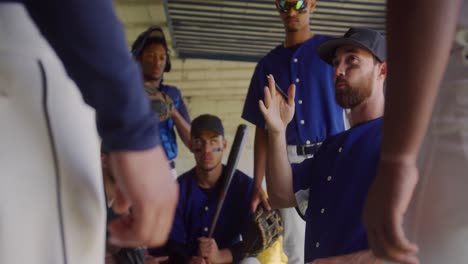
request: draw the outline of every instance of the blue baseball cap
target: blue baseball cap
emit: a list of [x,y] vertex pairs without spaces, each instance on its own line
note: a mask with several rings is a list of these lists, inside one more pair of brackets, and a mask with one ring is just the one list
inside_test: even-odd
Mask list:
[[210,130],[215,132],[219,135],[224,136],[224,128],[220,119],[216,116],[208,114],[203,114],[194,119],[191,124],[191,135],[192,137],[196,137],[200,136],[202,130]]
[[369,29],[363,28],[350,28],[344,35],[343,37],[329,40],[322,43],[317,47],[317,51],[321,59],[328,63],[328,64],[332,64],[332,61],[335,55],[336,49],[345,46],[355,46],[367,50],[371,53],[381,62],[386,61],[386,41],[384,37],[377,31]]

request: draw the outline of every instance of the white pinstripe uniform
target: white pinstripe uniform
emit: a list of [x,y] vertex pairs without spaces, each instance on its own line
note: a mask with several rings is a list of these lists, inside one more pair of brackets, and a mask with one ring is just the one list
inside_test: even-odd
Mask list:
[[103,189],[100,174],[98,139],[93,112],[83,101],[81,95],[73,82],[68,79],[62,64],[40,34],[22,5],[1,3],[0,9],[0,118],[2,126],[0,130],[0,167],[1,171],[0,198],[0,263],[28,263],[51,264],[57,263],[78,264],[102,263],[104,258],[105,217]]

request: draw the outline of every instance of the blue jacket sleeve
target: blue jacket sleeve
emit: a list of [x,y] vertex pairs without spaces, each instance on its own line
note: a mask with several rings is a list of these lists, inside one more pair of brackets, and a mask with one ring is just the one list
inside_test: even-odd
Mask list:
[[144,93],[143,84],[140,70],[128,51],[122,26],[114,13],[112,0],[102,0],[98,1],[90,0],[49,0],[37,1],[31,0],[25,2],[26,7],[42,34],[55,51],[63,63],[68,75],[74,80],[81,91],[85,102],[95,108],[97,114],[98,130],[108,150],[139,150],[148,149],[159,144],[158,121],[151,112],[148,100]]

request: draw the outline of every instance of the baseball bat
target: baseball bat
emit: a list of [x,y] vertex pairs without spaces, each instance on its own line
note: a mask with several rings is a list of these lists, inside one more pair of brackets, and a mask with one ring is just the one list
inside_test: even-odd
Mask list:
[[240,154],[243,148],[248,130],[248,127],[244,124],[240,124],[237,129],[233,143],[224,172],[224,182],[220,194],[214,217],[211,225],[209,231],[208,237],[211,238],[214,232],[224,201],[230,185],[240,157]]

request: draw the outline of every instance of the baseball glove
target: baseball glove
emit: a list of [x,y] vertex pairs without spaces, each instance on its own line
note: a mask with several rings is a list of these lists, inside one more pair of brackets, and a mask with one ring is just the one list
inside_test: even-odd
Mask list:
[[262,206],[258,206],[256,212],[254,213],[252,222],[248,229],[247,233],[244,238],[243,248],[244,256],[247,257],[251,257],[256,256],[263,251],[269,247],[282,235],[283,231],[283,227],[281,219],[279,214],[277,210],[273,210],[269,211],[265,210]]
[[172,99],[166,94],[158,91],[149,95],[152,110],[157,114],[158,114],[160,121],[164,121],[170,118],[172,112],[174,107],[174,103]]

